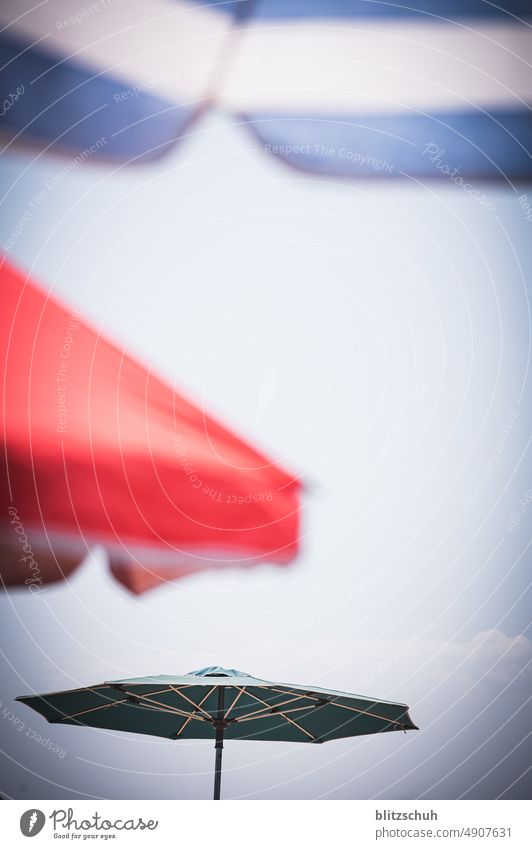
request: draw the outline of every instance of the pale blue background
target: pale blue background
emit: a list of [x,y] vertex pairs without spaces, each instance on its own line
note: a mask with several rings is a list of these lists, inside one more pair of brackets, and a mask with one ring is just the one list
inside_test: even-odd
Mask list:
[[[421,732],[336,742],[322,747],[237,742],[225,748],[223,793],[226,797],[363,798],[525,797],[530,795],[530,597],[530,506],[513,534],[506,527],[532,483],[530,456],[530,291],[532,228],[517,199],[526,187],[481,185],[495,208],[491,212],[446,180],[421,185],[381,178],[341,183],[296,173],[263,152],[242,128],[216,115],[201,123],[160,165],[117,169],[85,163],[46,190],[67,160],[17,152],[0,156],[2,185],[0,244],[6,244],[27,209],[32,213],[9,257],[102,330],[307,481],[301,557],[292,568],[205,573],[134,599],[110,579],[99,552],[66,584],[34,596],[22,588],[0,598],[3,656],[0,720],[3,794],[17,798],[210,797],[213,750],[208,743],[178,743],[45,724],[40,717],[12,701],[13,696],[136,675],[182,672],[216,663],[263,677],[336,688],[408,702]],[[30,738],[40,732],[67,752],[60,758]],[[514,422],[507,437],[500,437],[508,420]]]

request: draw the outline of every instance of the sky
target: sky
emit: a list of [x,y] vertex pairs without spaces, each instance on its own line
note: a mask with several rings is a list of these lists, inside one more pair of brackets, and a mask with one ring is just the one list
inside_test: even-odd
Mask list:
[[326,746],[235,742],[224,749],[223,796],[230,798],[529,798],[531,661],[529,565],[532,515],[530,342],[531,227],[521,199],[528,187],[482,184],[489,206],[444,178],[423,184],[405,179],[333,180],[297,173],[265,152],[237,123],[214,113],[200,122],[162,162],[134,168],[85,163],[64,173],[65,160],[19,152],[1,155],[0,245],[9,245],[8,257],[106,334],[305,482],[301,554],[293,566],[205,572],[134,598],[111,578],[98,548],[66,583],[35,594],[19,588],[0,597],[2,641],[0,707],[1,792],[13,798],[209,798],[214,754],[208,741],[169,741],[47,724],[13,698],[18,695],[94,684],[105,679],[188,671],[210,665],[233,667],[265,679],[329,687],[407,703],[421,731],[331,742]]

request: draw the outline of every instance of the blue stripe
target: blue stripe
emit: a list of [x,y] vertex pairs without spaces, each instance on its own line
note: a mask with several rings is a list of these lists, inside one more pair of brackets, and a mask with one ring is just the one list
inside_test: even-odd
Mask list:
[[220,0],[211,4],[203,0],[193,0],[200,6],[228,14],[233,17],[267,20],[275,19],[334,18],[350,19],[365,18],[400,18],[404,19],[421,18],[429,21],[434,16],[455,20],[467,18],[496,19],[505,18],[509,19],[509,15],[525,18],[530,17],[532,10],[530,0],[503,0],[499,3],[491,3],[484,0],[405,0],[401,2],[397,0]]
[[264,146],[266,153],[279,156],[293,166],[315,173],[340,176],[410,176],[448,178],[454,172],[454,179],[461,175],[465,178],[532,178],[532,114],[524,112],[493,111],[489,116],[483,113],[440,113],[428,116],[418,114],[317,118],[276,117],[265,115],[246,116],[247,121]]
[[21,132],[20,140],[42,146],[52,143],[52,150],[64,150],[76,155],[96,145],[97,149],[91,153],[91,158],[128,160],[137,157],[143,160],[157,159],[180,136],[192,115],[192,111],[143,91],[139,91],[103,74],[97,76],[69,62],[57,64],[57,60],[38,50],[31,50],[21,53],[25,45],[0,37],[0,63],[3,67],[0,85],[0,106],[10,103],[15,92],[23,86],[23,94],[17,98],[0,119],[0,128],[10,135]]

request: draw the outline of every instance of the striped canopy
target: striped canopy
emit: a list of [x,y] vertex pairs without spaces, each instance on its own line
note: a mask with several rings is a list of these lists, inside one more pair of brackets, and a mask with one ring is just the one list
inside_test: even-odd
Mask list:
[[215,103],[252,131],[266,155],[280,158],[292,166],[324,175],[461,179],[530,177],[532,170],[532,86],[530,4],[522,0],[508,0],[500,5],[481,0],[413,0],[407,4],[392,0],[246,0],[208,3],[177,0],[128,1],[102,0],[86,8],[65,0],[36,4],[27,0],[4,0],[0,14],[0,56],[3,68],[1,126],[11,146],[22,141],[91,161],[140,162],[159,158],[188,130],[191,121]]

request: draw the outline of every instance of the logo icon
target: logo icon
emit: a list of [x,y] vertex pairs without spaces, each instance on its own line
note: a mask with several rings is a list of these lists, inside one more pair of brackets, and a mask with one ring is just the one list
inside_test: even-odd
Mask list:
[[23,813],[20,819],[20,828],[23,835],[27,837],[32,837],[36,835],[41,831],[45,824],[46,818],[44,813],[37,809],[30,809]]

